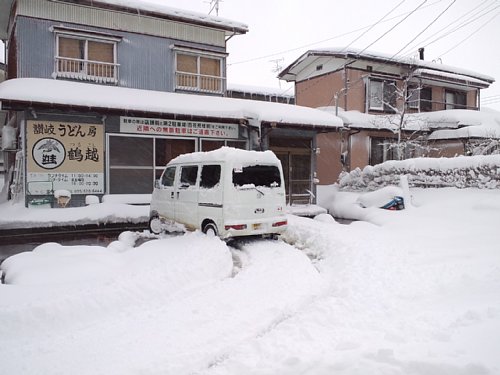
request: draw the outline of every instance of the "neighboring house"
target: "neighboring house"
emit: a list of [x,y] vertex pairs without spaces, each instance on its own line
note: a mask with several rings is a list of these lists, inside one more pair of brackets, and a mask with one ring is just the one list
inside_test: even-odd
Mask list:
[[[404,58],[350,49],[321,49],[306,52],[279,74],[279,78],[295,84],[295,96],[297,104],[313,107],[328,107],[331,113],[338,114],[343,118],[346,128],[344,132],[327,134],[318,137],[318,147],[323,151],[318,161],[318,170],[322,183],[334,183],[341,171],[377,164],[388,159],[396,158],[394,145],[400,135],[402,141],[413,140],[423,141],[428,147],[427,136],[433,129],[425,124],[416,129],[406,123],[412,119],[410,114],[456,109],[479,110],[480,90],[489,87],[495,80],[486,75],[433,62],[425,61],[422,48],[418,58]],[[453,156],[464,152],[463,141],[448,138],[447,142],[439,142],[439,154],[445,156]],[[361,121],[356,113],[381,116],[386,119],[367,122],[365,116]],[[407,149],[402,152],[406,157],[422,155],[425,150]]]
[[84,205],[86,195],[127,194],[150,193],[165,164],[172,158],[182,153],[211,150],[225,145],[248,149],[270,149],[276,152],[285,166],[288,202],[311,202],[314,191],[316,132],[335,130],[342,127],[341,119],[311,108],[226,98],[226,74],[227,42],[234,36],[245,34],[248,30],[246,25],[229,20],[135,0],[7,0],[0,2],[0,39],[6,41],[7,57],[7,80],[0,85],[0,99],[4,113],[8,113],[8,130],[16,129],[17,136],[9,138],[16,147],[9,149],[7,170],[15,171],[7,177],[14,198],[24,197],[27,205],[54,204],[53,191],[64,189],[72,194],[70,206]]
[[292,90],[289,89],[283,90],[275,88],[261,87],[228,83],[226,97],[253,100],[274,102],[288,104],[295,104],[295,97]]

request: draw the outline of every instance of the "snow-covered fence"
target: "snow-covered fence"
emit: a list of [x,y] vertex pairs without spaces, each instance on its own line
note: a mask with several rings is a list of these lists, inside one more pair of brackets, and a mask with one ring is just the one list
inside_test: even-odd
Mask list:
[[340,190],[363,191],[372,191],[388,185],[399,185],[400,175],[407,175],[410,187],[451,187],[464,188],[473,187],[477,188],[500,189],[500,155],[490,155],[488,156],[463,156],[452,158],[420,158],[397,161],[389,161],[373,166],[367,166],[362,170],[358,168],[349,173],[344,171],[339,177],[339,186]]

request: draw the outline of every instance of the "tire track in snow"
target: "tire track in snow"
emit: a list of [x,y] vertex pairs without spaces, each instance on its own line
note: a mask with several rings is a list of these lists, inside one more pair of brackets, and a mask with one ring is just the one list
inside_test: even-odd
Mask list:
[[[324,287],[322,278],[304,254],[281,241],[257,241],[240,246],[242,250],[230,250],[226,247],[228,257],[235,253],[235,272],[222,279],[197,277],[201,282],[174,292],[158,284],[157,298],[139,298],[140,304],[119,310],[83,324],[66,322],[64,330],[56,330],[47,335],[27,336],[24,344],[18,341],[20,352],[13,346],[9,351],[14,357],[5,369],[18,369],[23,353],[31,365],[23,368],[20,374],[31,374],[35,372],[69,373],[77,367],[80,375],[106,373],[134,374],[138,373],[189,374],[207,368],[231,353],[231,349],[255,337],[265,334],[311,301]],[[183,256],[183,245],[198,239],[195,235],[173,239],[165,244],[175,243],[180,251],[172,254],[171,260],[183,267],[189,267],[190,263]],[[142,245],[136,252],[135,262],[141,262],[140,251],[156,244],[152,241]],[[183,273],[176,272],[181,279],[176,281],[176,285],[182,285]],[[193,252],[187,254],[206,257],[202,252]],[[173,272],[176,264],[169,264]],[[162,295],[164,288],[169,294]]]

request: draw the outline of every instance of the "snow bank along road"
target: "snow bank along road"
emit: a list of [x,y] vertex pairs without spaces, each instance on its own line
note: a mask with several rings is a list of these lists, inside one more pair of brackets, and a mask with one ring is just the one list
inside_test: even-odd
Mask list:
[[475,375],[500,373],[498,350],[500,346],[500,270],[499,237],[495,227],[500,220],[500,191],[436,190],[414,192],[417,208],[398,212],[371,210],[369,215],[378,226],[362,221],[345,226],[326,220],[313,220],[290,216],[290,228],[280,241],[249,242],[234,250],[218,239],[196,233],[150,241],[134,247],[137,234],[126,232],[106,248],[95,246],[64,247],[53,243],[41,245],[34,252],[16,255],[3,263],[9,285],[0,285],[0,361],[2,374],[347,374]]

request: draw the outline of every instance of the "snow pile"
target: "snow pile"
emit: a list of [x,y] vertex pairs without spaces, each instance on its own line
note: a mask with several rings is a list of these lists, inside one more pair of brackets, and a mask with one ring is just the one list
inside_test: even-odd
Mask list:
[[9,201],[0,204],[0,229],[29,228],[45,228],[61,226],[94,225],[118,223],[147,223],[149,219],[149,205],[133,205],[117,203],[97,203],[82,207],[52,208],[27,208],[21,203],[13,203]]
[[56,373],[105,374],[151,373],[184,374],[214,366],[230,354],[234,346],[251,338],[262,336],[314,299],[327,285],[303,253],[282,242],[258,242],[246,245],[240,250],[231,250],[219,239],[196,232],[177,237],[166,237],[131,248],[130,235],[107,248],[89,247],[64,247],[51,243],[43,245],[31,253],[19,254],[4,261],[7,285],[0,285],[0,336],[2,372],[20,374]]
[[500,187],[500,155],[489,155],[487,156],[477,156],[449,158],[420,158],[397,161],[389,161],[373,166],[366,166],[363,170],[357,168],[349,173],[344,171],[339,178],[339,185],[341,190],[360,191],[375,190],[385,186],[398,184],[402,175],[407,175],[410,186],[437,187],[449,187],[466,188],[470,187],[494,189]]
[[500,219],[500,190],[443,188],[439,189],[412,189],[415,209],[392,212],[375,208],[358,208],[370,213],[365,221],[343,226],[322,215],[315,220],[289,216],[289,226],[281,241],[245,241],[234,249],[215,237],[209,237],[197,232],[174,237],[162,236],[141,244],[148,236],[144,233],[125,232],[109,247],[42,245],[34,251],[9,258],[3,265],[9,284],[0,285],[0,360],[2,372],[21,375],[54,373],[101,374],[198,374],[202,375],[245,374],[439,375],[446,374],[474,375],[499,373],[500,321],[500,257],[496,226]]

